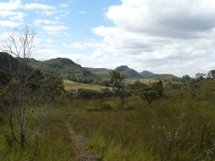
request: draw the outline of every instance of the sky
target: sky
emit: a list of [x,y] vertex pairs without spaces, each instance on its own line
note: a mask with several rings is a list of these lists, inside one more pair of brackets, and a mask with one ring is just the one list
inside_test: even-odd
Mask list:
[[215,68],[215,4],[214,0],[141,0],[31,0],[0,0],[0,36],[4,37],[8,28],[15,28],[21,26],[27,21],[37,33],[37,42],[40,49],[31,56],[38,60],[45,60],[59,57],[68,58],[84,67],[88,67],[114,69],[118,66],[125,65],[139,72],[145,71],[145,70],[160,74],[174,74],[178,76],[188,75],[193,76],[197,73],[206,73]]

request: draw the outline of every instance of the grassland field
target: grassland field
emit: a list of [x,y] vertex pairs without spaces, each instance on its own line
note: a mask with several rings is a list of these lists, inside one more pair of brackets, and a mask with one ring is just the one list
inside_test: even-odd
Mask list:
[[[20,149],[18,145],[14,143],[9,144],[8,140],[4,136],[0,135],[0,160],[9,161],[50,161],[48,160],[57,161],[77,161],[74,144],[68,129],[68,123],[74,131],[81,139],[81,143],[85,149],[97,153],[97,161],[211,161],[215,160],[215,80],[211,79],[196,83],[194,87],[184,86],[179,89],[164,89],[164,97],[160,98],[149,104],[138,96],[132,96],[125,99],[126,104],[124,108],[121,107],[121,103],[118,97],[91,100],[72,99],[61,97],[57,97],[54,104],[56,110],[47,116],[43,121],[33,136],[28,141],[25,149]],[[102,88],[101,86],[79,84],[68,81],[64,81],[66,90],[71,89],[85,88],[98,90]],[[7,122],[3,121],[0,123],[1,129],[7,130]]]
[[[79,83],[69,80],[64,80],[64,85],[65,90],[72,90],[83,89],[96,90],[100,90],[108,87],[97,85],[89,84]],[[143,83],[148,84],[151,82],[155,82],[158,80],[148,79],[127,79],[126,78],[125,83],[131,83],[131,84],[138,80],[139,81]]]
[[68,80],[64,80],[64,86],[65,90],[72,90],[85,89],[96,90],[100,90],[104,88],[106,88],[106,87],[98,85],[94,85],[88,84],[79,83],[72,81]]

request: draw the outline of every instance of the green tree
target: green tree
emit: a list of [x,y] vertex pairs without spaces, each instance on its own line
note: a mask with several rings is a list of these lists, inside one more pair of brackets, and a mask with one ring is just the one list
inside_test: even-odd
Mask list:
[[124,82],[125,76],[123,75],[119,72],[115,70],[111,70],[110,72],[110,76],[111,76],[110,80],[112,83],[112,87],[115,94],[120,97],[121,103],[122,103],[122,107],[124,107],[125,103],[124,102],[124,98],[128,96],[128,92],[126,91]]
[[208,72],[207,77],[208,78],[215,78],[215,70],[212,70]]
[[42,82],[43,93],[44,97],[49,98],[51,98],[51,101],[54,101],[55,100],[55,96],[58,95],[59,95],[64,92],[64,87],[63,80],[60,78],[53,76],[47,76],[49,77],[45,78],[44,79]]
[[205,78],[206,74],[204,73],[197,73],[196,76],[196,80],[199,81],[203,80]]
[[193,78],[192,78],[188,75],[184,75],[184,77],[183,75],[181,79],[183,83],[188,84],[192,82],[193,82]]
[[134,84],[130,84],[129,87],[131,91],[137,95],[139,95],[143,89],[147,87],[147,85],[143,83],[138,80],[137,81],[136,80]]
[[160,98],[161,97],[163,96],[164,86],[163,88],[163,83],[160,79],[159,82],[156,82],[152,84],[152,88],[155,92],[156,91]]
[[154,90],[151,88],[146,88],[144,89],[143,89],[140,95],[142,99],[143,99],[147,100],[148,104],[151,104],[154,99],[156,98],[158,93]]

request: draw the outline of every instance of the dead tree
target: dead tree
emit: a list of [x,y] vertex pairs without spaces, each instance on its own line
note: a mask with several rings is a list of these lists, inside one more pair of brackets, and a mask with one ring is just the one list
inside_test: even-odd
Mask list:
[[32,84],[33,79],[31,76],[34,70],[31,69],[28,65],[29,59],[36,50],[35,42],[37,33],[26,23],[25,23],[24,27],[14,29],[13,31],[7,31],[8,39],[3,39],[0,48],[2,52],[7,52],[10,56],[7,62],[12,66],[10,59],[15,57],[18,61],[13,71],[11,67],[10,70],[12,74],[12,78],[8,84],[8,88],[10,89],[6,94],[9,100],[9,104],[5,110],[8,115],[8,120],[10,129],[10,133],[14,141],[16,142],[23,148],[25,147],[26,141],[34,132],[36,128],[41,120],[50,110],[46,101],[43,101],[42,95],[39,93],[43,90],[40,91],[40,84],[38,87],[33,93],[28,84]]

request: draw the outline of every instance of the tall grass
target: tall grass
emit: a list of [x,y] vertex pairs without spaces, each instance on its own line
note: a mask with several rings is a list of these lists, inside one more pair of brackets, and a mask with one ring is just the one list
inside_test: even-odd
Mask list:
[[[214,80],[208,80],[205,82],[199,82],[194,89],[183,87],[177,90],[167,89],[164,92],[164,97],[156,100],[149,105],[147,102],[136,96],[126,98],[126,108],[121,108],[120,98],[109,98],[97,100],[70,100],[60,97],[56,99],[55,106],[60,107],[58,111],[52,113],[46,118],[33,136],[28,142],[24,150],[20,149],[15,143],[12,147],[6,138],[0,135],[0,160],[10,161],[11,160],[38,160],[45,161],[49,160],[56,161],[76,160],[74,148],[69,131],[66,125],[67,121],[72,126],[73,130],[83,138],[83,143],[86,149],[96,152],[98,154],[97,160],[104,161],[190,161],[192,160],[197,161],[201,160],[204,161],[215,160],[215,104]],[[2,121],[0,126],[5,129],[7,122]]]
[[[73,159],[74,160],[75,159],[75,155],[73,151],[73,144],[72,144],[69,132],[67,129],[66,124],[66,120],[69,114],[65,111],[61,110],[61,112],[55,112],[47,116],[47,118],[42,122],[40,127],[38,127],[34,134],[27,142],[25,149],[21,149],[19,145],[18,145],[14,142],[9,143],[5,136],[0,136],[0,160],[9,161],[49,161],[49,160],[54,161],[65,161]],[[4,130],[7,130],[7,127],[5,123],[4,128]]]
[[[120,107],[119,100],[113,99],[98,100],[93,102],[91,101],[85,101],[79,104],[79,109],[77,109],[71,121],[76,131],[90,138],[88,148],[89,148],[98,152],[103,160],[135,160],[164,160],[162,161],[171,160],[200,160],[215,159],[214,152],[210,152],[214,149],[215,127],[215,107],[212,98],[213,92],[209,87],[207,90],[210,97],[206,97],[201,91],[197,91],[197,97],[193,98],[188,91],[184,89],[178,90],[170,90],[166,91],[164,98],[156,100],[151,104],[149,105],[138,97],[131,97],[126,100],[128,105],[135,108],[132,110],[125,110]],[[107,104],[111,104],[113,109],[109,111],[92,111],[84,110],[96,104]]]

